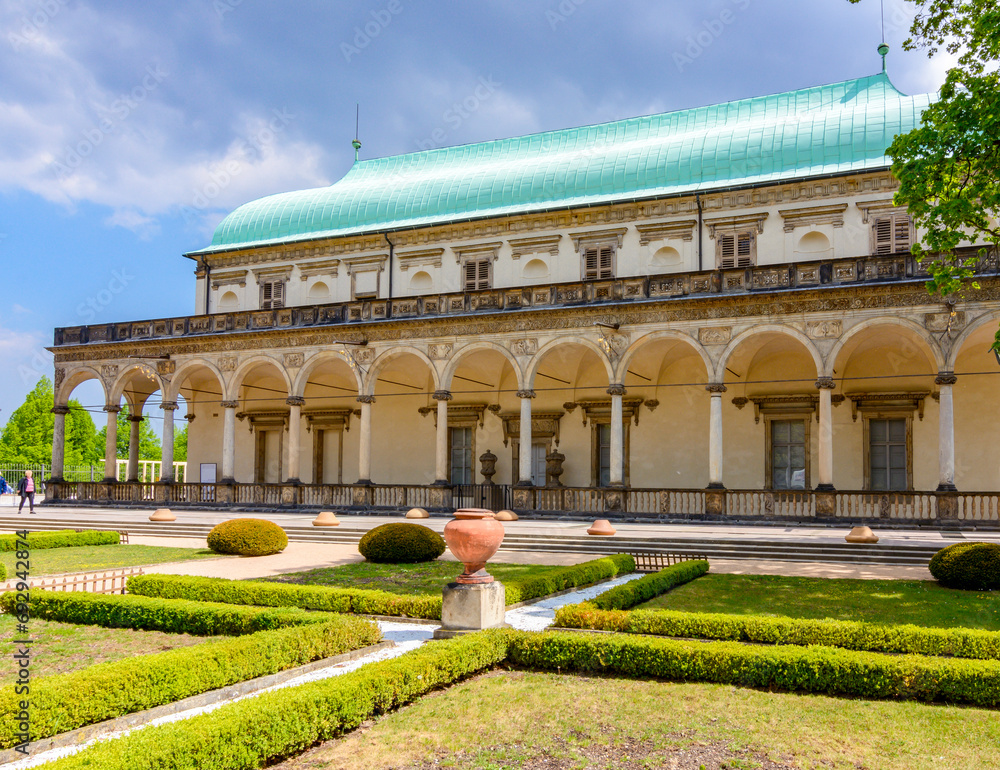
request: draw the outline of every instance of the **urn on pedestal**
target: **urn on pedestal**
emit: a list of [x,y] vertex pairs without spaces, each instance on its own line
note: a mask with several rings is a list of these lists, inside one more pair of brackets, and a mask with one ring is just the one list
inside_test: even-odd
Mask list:
[[455,581],[461,585],[470,585],[490,583],[495,579],[485,569],[486,562],[495,554],[503,540],[505,534],[503,525],[494,518],[494,514],[491,510],[470,508],[456,510],[454,519],[445,526],[443,536],[450,550],[465,566],[465,570]]

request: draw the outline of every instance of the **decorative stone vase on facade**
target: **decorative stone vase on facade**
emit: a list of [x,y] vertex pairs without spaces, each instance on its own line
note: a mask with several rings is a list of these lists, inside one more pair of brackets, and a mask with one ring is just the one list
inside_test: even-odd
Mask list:
[[462,585],[475,585],[491,583],[495,580],[485,569],[486,562],[495,554],[504,538],[504,526],[494,518],[493,512],[485,509],[460,509],[455,512],[455,518],[445,526],[443,536],[450,550],[465,566],[465,570],[455,581]]
[[481,474],[484,478],[484,483],[488,485],[493,485],[492,477],[496,474],[496,468],[497,456],[489,450],[485,454],[480,455],[479,459],[481,463]]
[[546,477],[547,485],[551,486],[562,487],[560,476],[564,473],[563,464],[566,458],[564,454],[555,449],[546,455]]

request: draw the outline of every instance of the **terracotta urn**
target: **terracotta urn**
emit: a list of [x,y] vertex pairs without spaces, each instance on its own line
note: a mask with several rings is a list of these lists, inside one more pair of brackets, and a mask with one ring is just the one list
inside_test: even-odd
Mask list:
[[492,511],[485,509],[459,509],[454,514],[455,518],[445,526],[443,536],[450,550],[465,565],[465,571],[457,578],[456,583],[470,585],[491,583],[495,578],[485,570],[486,562],[496,553],[504,537],[504,526],[495,519]]

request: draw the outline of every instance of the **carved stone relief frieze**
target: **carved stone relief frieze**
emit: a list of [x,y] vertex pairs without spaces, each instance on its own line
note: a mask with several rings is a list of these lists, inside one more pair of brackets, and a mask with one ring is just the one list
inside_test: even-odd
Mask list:
[[294,353],[286,353],[283,357],[283,361],[286,368],[298,368],[302,366],[304,362],[304,354],[299,352]]
[[117,376],[119,369],[118,365],[114,364],[106,364],[101,366],[101,374],[103,379],[110,381],[114,379]]
[[534,355],[538,349],[537,339],[533,338],[514,339],[511,343],[511,351],[517,356],[527,356]]
[[933,332],[958,331],[964,329],[967,324],[966,312],[961,311],[952,312],[928,313],[924,315],[924,327]]
[[235,371],[238,365],[238,359],[234,356],[222,356],[219,361],[219,369],[224,372],[231,372]]
[[838,338],[842,335],[843,329],[842,321],[838,320],[825,320],[821,321],[815,321],[807,323],[806,328],[807,335],[811,338],[816,339]]
[[436,360],[443,360],[448,358],[451,354],[454,346],[449,343],[435,343],[428,346],[428,354],[431,359]]
[[710,345],[727,344],[731,339],[732,335],[732,331],[731,327],[706,327],[699,330],[698,336],[699,340],[702,344]]

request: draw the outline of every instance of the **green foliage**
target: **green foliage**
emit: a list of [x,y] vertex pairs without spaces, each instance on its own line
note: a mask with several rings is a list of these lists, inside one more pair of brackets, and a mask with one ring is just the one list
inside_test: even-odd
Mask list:
[[[266,631],[114,662],[103,663],[73,672],[34,679],[31,684],[31,733],[34,740],[161,705],[246,680],[275,673],[317,660],[337,655],[379,642],[381,635],[374,623],[357,618],[329,617],[326,622]],[[13,686],[0,691],[0,748],[9,748],[16,744],[18,705],[23,696],[15,695]],[[110,764],[102,767],[120,767],[124,765]]]
[[174,462],[186,462],[187,458],[188,442],[188,430],[186,425],[182,428],[175,428],[174,447]]
[[[295,608],[278,609],[236,606],[229,604],[155,598],[132,595],[103,595],[78,592],[58,592],[33,589],[30,594],[30,611],[33,618],[85,625],[142,630],[149,630],[205,636],[225,635],[236,636],[267,630],[329,621],[333,616],[326,613],[308,612]],[[16,602],[16,593],[0,594],[0,609],[9,613]]]
[[657,572],[613,588],[600,594],[591,601],[594,606],[604,610],[627,609],[664,593],[674,587],[691,581],[709,572],[709,563],[705,560],[692,560],[677,563]]
[[293,585],[252,581],[236,581],[219,578],[165,575],[143,575],[129,578],[128,591],[133,594],[165,598],[177,598],[233,604],[278,607],[297,607],[330,612],[440,619],[442,596],[407,596],[372,590]]
[[976,590],[1000,590],[1000,544],[981,542],[966,542],[952,545],[938,551],[932,558],[929,564],[930,573],[943,585],[949,588]]
[[217,553],[247,556],[261,556],[275,554],[284,550],[288,543],[287,535],[277,524],[263,519],[241,518],[220,523],[211,530],[207,537],[208,548]]
[[371,562],[392,564],[401,563],[417,563],[435,560],[444,553],[446,546],[442,537],[429,528],[412,523],[397,522],[377,526],[363,535],[358,546],[359,553]]
[[4,564],[0,563],[0,582],[5,581],[7,577],[7,569]]
[[559,627],[612,631],[637,634],[798,646],[820,645],[854,650],[1000,660],[1000,633],[980,630],[927,628],[911,625],[888,625],[850,621],[797,619],[756,615],[745,616],[716,613],[696,613],[665,610],[603,610],[590,601],[558,608],[554,624]]
[[559,568],[538,576],[519,581],[510,581],[505,584],[506,602],[509,605],[549,595],[563,590],[591,584],[635,571],[634,558],[626,554],[616,554],[575,565]]
[[[90,530],[79,532],[67,529],[49,532],[28,532],[27,541],[31,550],[36,550],[83,546],[116,545],[121,541],[118,532]],[[0,535],[0,552],[11,552],[17,549],[17,535]]]
[[242,770],[267,766],[293,755],[318,742],[333,739],[359,727],[363,722],[406,704],[427,693],[498,665],[506,657],[508,640],[504,635],[477,634],[425,646],[390,660],[373,663],[338,677],[272,692],[223,706],[213,712],[175,723],[149,727],[125,738],[98,742],[79,753],[47,764],[53,770],[74,770],[100,768],[125,768],[143,770],[210,768],[214,770]]
[[533,634],[506,632],[510,641],[508,662],[524,668],[604,674],[634,678],[654,678],[686,682],[711,682],[771,690],[820,693],[870,699],[897,699],[965,703],[983,707],[1000,706],[1000,662],[905,655],[884,655],[825,647],[756,646],[733,642],[691,642],[626,635],[601,635],[550,632]]
[[[54,404],[53,383],[46,377],[42,377],[25,399],[24,403],[12,413],[0,435],[0,463],[50,464],[54,425],[54,416],[51,411]],[[89,414],[74,400],[68,402],[70,410],[65,419],[65,463],[71,465],[80,465],[94,463],[101,455],[95,443],[96,430]]]
[[[146,417],[139,425],[139,459],[146,460],[160,460],[162,456],[160,439],[152,428],[150,418]],[[129,457],[130,424],[129,417],[131,413],[129,406],[125,404],[117,414],[116,421],[116,456],[119,460]],[[106,425],[97,433],[96,442],[99,452],[99,459],[104,457],[106,448],[107,428]]]

